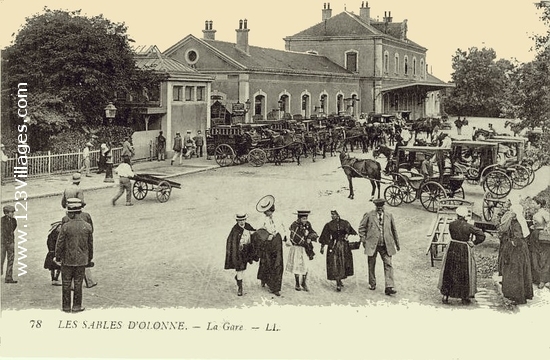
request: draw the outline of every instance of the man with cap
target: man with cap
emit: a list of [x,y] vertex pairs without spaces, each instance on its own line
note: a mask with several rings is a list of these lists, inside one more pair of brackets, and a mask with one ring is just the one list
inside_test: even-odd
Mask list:
[[363,218],[360,223],[358,230],[359,235],[367,256],[368,263],[369,289],[375,291],[376,287],[375,267],[377,254],[380,254],[384,266],[385,286],[385,295],[391,295],[395,294],[392,260],[392,256],[396,254],[400,249],[398,236],[393,216],[384,210],[385,199],[375,199],[374,202],[376,209],[364,214]]
[[1,271],[3,276],[4,264],[7,256],[7,265],[6,270],[5,283],[18,283],[13,278],[14,250],[14,232],[17,227],[17,221],[14,217],[15,209],[13,205],[5,205],[3,209],[4,216],[2,216],[1,223]]
[[[84,310],[82,306],[82,285],[85,273],[85,267],[91,263],[93,258],[93,231],[92,226],[79,216],[82,209],[82,204],[76,199],[68,201],[67,214],[69,220],[62,225],[60,231],[56,246],[55,255],[57,262],[61,263],[62,283],[62,310],[66,312],[80,312]],[[71,286],[74,282],[74,293],[71,307]]]
[[81,179],[81,173],[74,173],[71,180],[71,184],[64,190],[61,202],[63,208],[67,208],[67,199],[72,198],[79,198],[82,202],[82,206],[85,206],[86,204],[84,200],[84,195],[83,191],[79,186]]
[[[449,232],[451,239],[446,251],[441,268],[438,287],[443,296],[442,303],[448,303],[448,297],[457,298],[461,298],[464,305],[470,304],[476,293],[476,266],[472,250],[473,246],[482,243],[485,239],[485,235],[482,230],[468,223],[466,219],[469,213],[468,209],[462,205],[456,208],[457,219],[449,224]],[[475,241],[470,240],[472,235],[475,236]]]
[[165,161],[166,151],[166,139],[163,135],[163,131],[159,131],[159,135],[157,137],[157,157],[158,161]]
[[[287,245],[291,245],[286,266],[286,271],[294,274],[295,278],[295,290],[300,291],[300,290],[309,291],[306,280],[309,269],[308,260],[313,260],[315,254],[313,250],[312,240],[316,241],[318,237],[317,233],[314,231],[308,219],[310,212],[309,210],[298,210],[296,214],[298,219],[292,223],[290,227],[290,242],[287,242]],[[300,281],[300,274],[301,276],[301,284]]]
[[260,229],[263,229],[269,234],[263,244],[260,254],[260,259],[257,278],[261,281],[262,286],[268,285],[270,292],[277,296],[281,296],[280,292],[282,284],[283,267],[283,255],[282,242],[287,240],[287,228],[281,220],[275,213],[275,198],[271,195],[266,195],[258,202],[256,207],[257,211],[265,215]]
[[193,154],[196,154],[196,145],[191,135],[191,130],[187,130],[186,134],[183,139],[183,142],[186,150],[185,155],[186,159],[187,159],[191,158]]
[[252,246],[251,235],[255,230],[247,221],[247,213],[238,213],[235,217],[236,223],[232,228],[226,242],[225,264],[223,269],[235,269],[236,271],[235,279],[237,283],[238,289],[237,295],[242,297],[243,293],[242,279],[243,281],[243,273],[247,266],[247,263],[252,263],[255,257]]
[[176,135],[173,141],[173,148],[174,154],[171,160],[171,164],[172,166],[174,162],[179,155],[179,165],[183,164],[182,163],[182,159],[183,153],[182,154],[183,146],[183,141],[179,132],[176,132]]
[[[97,283],[94,279],[93,281],[93,276],[90,268],[93,267],[93,262],[87,265],[85,269],[84,281],[87,288],[96,287]],[[92,235],[94,230],[92,218],[90,214],[83,211],[73,213],[75,217],[83,220],[91,226],[92,230]],[[67,200],[67,208],[79,208],[77,207],[83,208],[81,200],[77,198],[71,198]],[[63,217],[61,223],[64,224],[68,222],[71,219],[68,214]]]
[[87,142],[83,150],[82,154],[83,158],[82,162],[82,166],[80,169],[81,174],[84,169],[85,175],[85,176],[90,177],[91,177],[90,172],[90,149],[93,145],[89,142]]
[[204,139],[201,133],[201,130],[199,130],[198,129],[197,134],[193,139],[195,143],[196,147],[196,154],[197,158],[199,157],[203,157],[203,153]]

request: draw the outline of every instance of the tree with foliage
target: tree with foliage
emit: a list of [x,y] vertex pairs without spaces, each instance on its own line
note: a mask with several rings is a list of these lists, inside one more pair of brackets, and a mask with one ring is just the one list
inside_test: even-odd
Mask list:
[[[52,10],[45,8],[43,13],[34,15],[28,18],[10,45],[3,53],[7,85],[12,108],[11,120],[17,119],[17,83],[28,83],[28,95],[30,132],[33,149],[42,149],[46,146],[51,135],[70,128],[74,130],[84,125],[97,126],[102,124],[104,117],[104,109],[108,102],[113,100],[116,94],[133,94],[138,99],[144,88],[158,86],[161,79],[154,71],[138,69],[135,64],[134,57],[125,23],[113,23],[101,15],[90,17],[82,16],[79,11]],[[127,125],[129,121],[117,117],[122,124]]]
[[446,102],[446,110],[450,113],[460,115],[490,117],[500,117],[510,105],[507,95],[511,85],[511,78],[515,71],[515,66],[511,61],[502,59],[496,60],[496,52],[490,48],[479,49],[474,46],[465,51],[458,49],[452,59],[452,65],[453,69],[452,78],[456,86]]

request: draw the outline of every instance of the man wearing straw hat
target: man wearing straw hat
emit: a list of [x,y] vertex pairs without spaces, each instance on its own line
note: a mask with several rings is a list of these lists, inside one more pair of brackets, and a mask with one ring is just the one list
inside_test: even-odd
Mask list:
[[265,241],[263,241],[263,248],[259,255],[260,260],[257,278],[261,281],[262,287],[267,284],[271,293],[277,296],[281,295],[282,278],[284,266],[283,265],[283,259],[282,240],[287,241],[287,228],[275,213],[275,198],[271,195],[267,195],[259,200],[256,207],[257,211],[266,215],[260,228],[265,230],[267,234]]
[[[61,263],[62,281],[62,310],[65,312],[79,312],[84,311],[82,304],[82,285],[85,273],[85,267],[91,263],[93,258],[93,231],[91,225],[79,216],[82,209],[82,204],[76,199],[67,204],[67,215],[69,219],[61,228],[56,246],[55,255],[57,262]],[[71,285],[74,281],[74,292],[71,305]]]

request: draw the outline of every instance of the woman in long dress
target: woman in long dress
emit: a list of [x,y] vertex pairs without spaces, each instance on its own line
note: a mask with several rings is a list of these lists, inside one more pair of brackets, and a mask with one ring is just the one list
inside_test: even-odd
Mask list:
[[499,231],[501,235],[502,249],[500,259],[501,263],[500,266],[502,273],[502,291],[504,296],[516,304],[525,304],[527,299],[533,299],[533,289],[528,246],[525,239],[529,234],[529,230],[525,219],[523,216],[523,208],[518,204],[513,204],[508,212],[502,217]]
[[235,278],[238,287],[237,296],[243,296],[243,288],[242,284],[243,274],[247,267],[247,263],[252,263],[254,256],[251,241],[251,233],[256,230],[247,222],[247,214],[236,214],[236,223],[232,228],[226,241],[226,252],[224,269],[235,269],[236,273]]
[[550,288],[550,213],[545,209],[546,205],[546,200],[535,196],[534,201],[536,212],[533,216],[533,230],[530,237],[530,251],[532,264],[533,278],[533,282],[537,284],[540,289],[544,288],[544,286]]
[[[467,222],[468,210],[466,207],[460,206],[456,209],[457,219],[449,224],[449,232],[451,240],[447,248],[443,259],[438,286],[443,297],[442,302],[447,303],[449,302],[448,298],[460,298],[464,305],[470,304],[476,293],[476,266],[472,250],[473,246],[482,243],[485,239],[485,235],[481,229],[475,227]],[[470,240],[471,235],[476,236],[474,241]]]
[[354,274],[353,258],[348,239],[348,235],[357,235],[357,232],[353,228],[349,222],[341,218],[336,210],[332,210],[331,213],[332,220],[325,225],[319,238],[321,246],[320,253],[324,254],[324,246],[328,247],[326,258],[326,262],[327,280],[336,280],[336,291],[341,291],[343,284],[342,280]]

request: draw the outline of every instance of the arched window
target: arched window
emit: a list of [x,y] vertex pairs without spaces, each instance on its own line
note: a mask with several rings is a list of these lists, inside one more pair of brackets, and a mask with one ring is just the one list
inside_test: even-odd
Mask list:
[[320,97],[320,113],[328,114],[328,96],[326,93],[322,93]]
[[405,55],[404,60],[404,75],[408,75],[408,57],[409,56]]
[[395,53],[394,68],[394,70],[395,74],[399,74],[399,54],[397,53]]
[[421,59],[420,62],[420,75],[423,79],[425,76],[425,70],[424,59]]
[[389,55],[388,51],[385,51],[384,54],[384,65],[383,63],[384,69],[384,73],[386,73],[386,75],[389,71]]
[[416,57],[413,57],[413,76],[416,76],[417,74],[417,61]]

